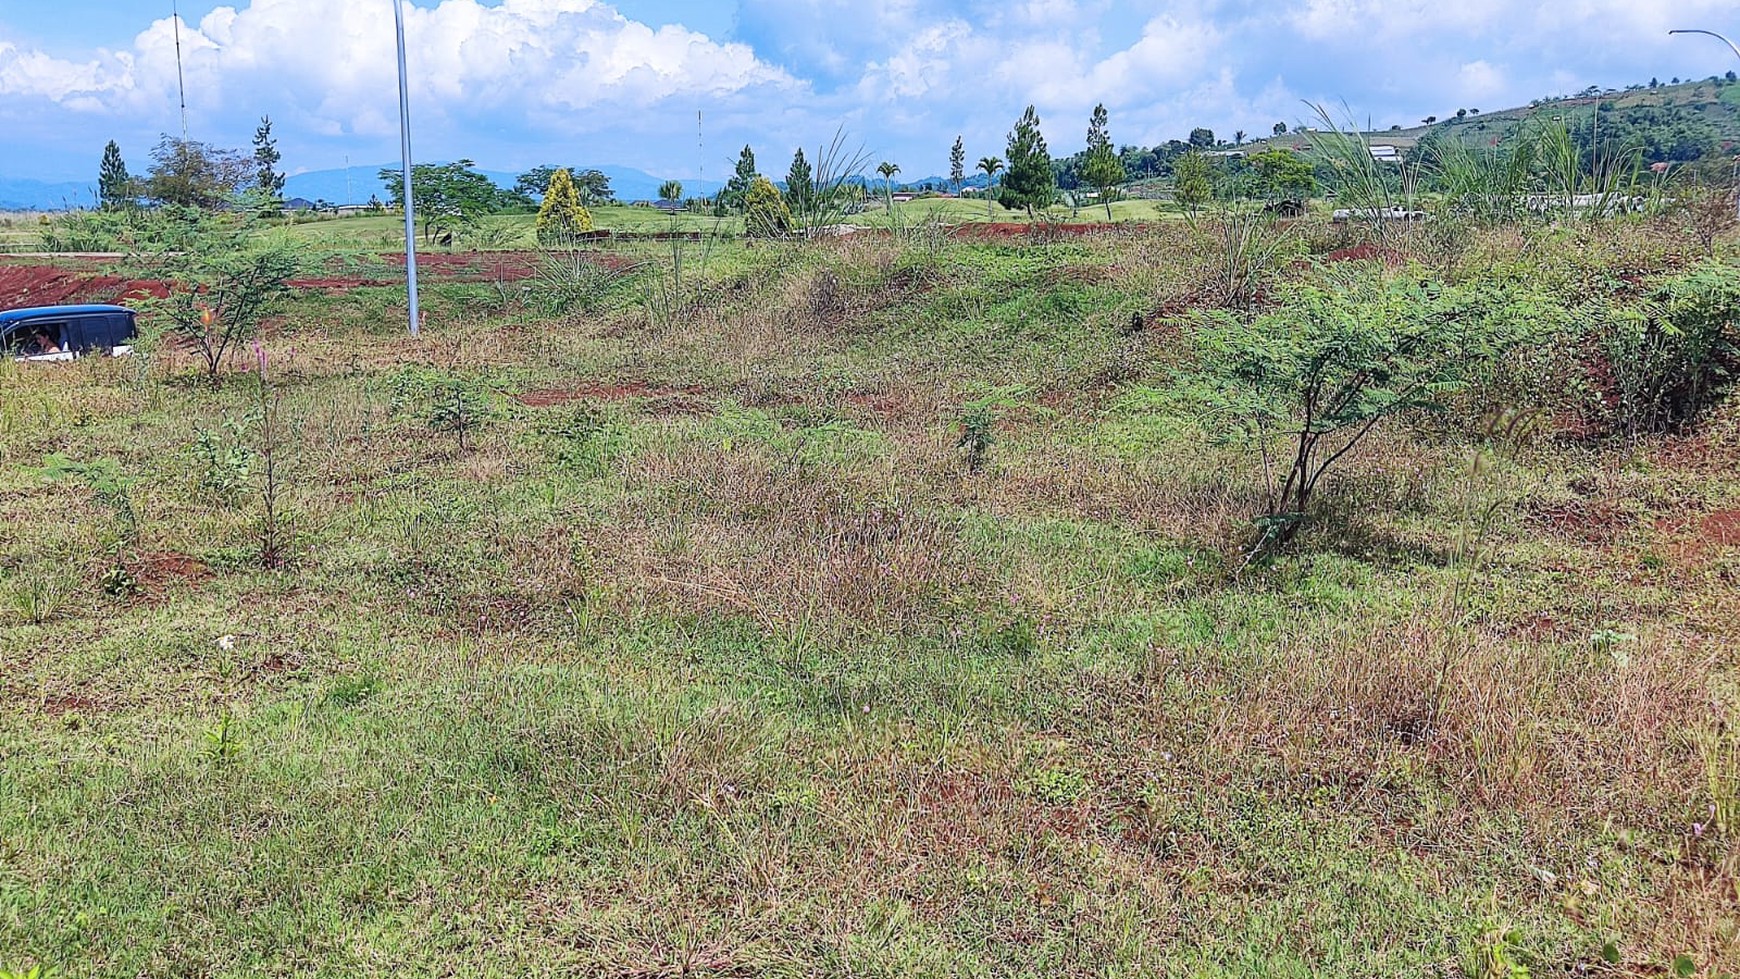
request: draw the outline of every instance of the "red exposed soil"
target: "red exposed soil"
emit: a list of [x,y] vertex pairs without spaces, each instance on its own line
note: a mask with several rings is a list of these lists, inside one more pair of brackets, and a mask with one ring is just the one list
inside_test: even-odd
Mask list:
[[160,591],[175,581],[202,582],[212,578],[212,572],[204,563],[188,556],[173,552],[158,552],[139,555],[133,565],[133,572],[141,587],[148,592]]
[[50,716],[57,717],[64,717],[71,715],[91,714],[100,710],[100,705],[91,698],[76,694],[53,694],[44,697],[41,704],[42,711]]
[[1655,523],[1657,531],[1671,538],[1667,551],[1676,562],[1685,566],[1697,566],[1712,552],[1727,548],[1740,548],[1740,509],[1712,512],[1696,518],[1663,518]]
[[1740,510],[1728,510],[1707,515],[1699,523],[1698,532],[1700,540],[1707,546],[1729,547],[1740,546]]
[[0,308],[21,308],[78,303],[130,303],[146,297],[162,298],[168,294],[168,283],[150,280],[129,280],[54,266],[0,266]]
[[[80,303],[119,303],[127,305],[146,297],[166,298],[172,284],[157,280],[130,280],[102,274],[69,263],[65,265],[0,265],[0,309]],[[541,260],[537,253],[507,252],[503,253],[448,253],[419,255],[419,270],[431,280],[462,282],[518,282],[537,276]],[[386,278],[336,274],[293,279],[287,283],[292,289],[338,291],[372,287],[388,287],[403,284],[397,274]],[[623,271],[635,263],[625,256],[597,253],[588,255],[588,260],[611,271]],[[405,260],[402,254],[382,255],[382,263],[402,270]]]
[[1569,503],[1540,505],[1533,508],[1532,522],[1562,537],[1594,544],[1610,544],[1635,523],[1635,519],[1610,501],[1593,500],[1585,503]]

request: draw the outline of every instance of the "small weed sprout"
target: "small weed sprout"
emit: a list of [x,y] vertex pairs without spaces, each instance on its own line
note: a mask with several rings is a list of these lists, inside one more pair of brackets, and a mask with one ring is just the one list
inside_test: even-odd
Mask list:
[[1532,974],[1527,963],[1529,957],[1523,945],[1523,937],[1519,931],[1511,929],[1492,932],[1480,942],[1473,962],[1469,963],[1464,972],[1475,979],[1528,979]]
[[228,503],[235,502],[251,484],[253,475],[254,453],[248,445],[248,426],[240,419],[228,418],[212,429],[198,429],[192,449],[197,470],[197,482],[200,491],[210,497]]
[[469,450],[467,436],[481,424],[493,416],[494,406],[490,391],[464,379],[454,378],[442,384],[429,411],[428,421],[431,429],[454,433],[458,452],[463,454]]
[[1055,768],[1036,771],[1022,779],[1018,785],[1023,792],[1038,801],[1052,806],[1066,806],[1073,805],[1086,795],[1090,787],[1087,778],[1079,772]]
[[285,559],[292,530],[282,504],[286,486],[285,458],[291,434],[283,417],[281,393],[273,385],[266,348],[256,342],[254,351],[258,372],[256,388],[256,454],[260,462],[257,486],[260,504],[259,543],[259,560],[262,567],[270,569],[280,566]]
[[226,765],[234,761],[239,757],[242,747],[239,726],[227,711],[212,725],[203,731],[203,755],[215,764]]
[[27,569],[7,583],[4,592],[5,604],[15,620],[34,625],[40,625],[53,619],[64,606],[68,595],[65,583],[45,567],[34,569]]
[[51,482],[71,478],[83,483],[110,512],[113,522],[103,542],[112,559],[110,568],[101,576],[100,583],[106,593],[116,598],[137,592],[138,582],[126,565],[127,554],[137,546],[139,534],[139,519],[133,496],[136,480],[128,475],[117,460],[102,458],[86,463],[76,463],[59,454],[47,457],[41,471],[43,477]]
[[990,451],[995,442],[996,413],[992,403],[978,402],[967,406],[961,417],[957,446],[963,453],[965,464],[969,472],[976,473],[982,471],[988,460]]

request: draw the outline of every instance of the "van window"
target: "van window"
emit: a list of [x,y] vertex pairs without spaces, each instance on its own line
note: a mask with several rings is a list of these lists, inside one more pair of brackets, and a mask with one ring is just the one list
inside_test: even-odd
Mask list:
[[37,356],[64,352],[68,325],[62,321],[29,321],[11,328],[0,340],[0,349],[10,356]]

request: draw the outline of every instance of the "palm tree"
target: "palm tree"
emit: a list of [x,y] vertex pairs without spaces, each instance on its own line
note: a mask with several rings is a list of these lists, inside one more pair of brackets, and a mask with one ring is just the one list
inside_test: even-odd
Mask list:
[[991,193],[992,186],[995,181],[995,175],[1004,168],[1004,163],[1000,158],[992,156],[990,157],[982,158],[978,165],[978,169],[986,174],[988,180],[986,189],[987,205],[987,217],[994,217],[993,197]]
[[889,213],[893,215],[892,184],[892,178],[901,172],[900,167],[893,163],[885,161],[878,166],[877,171],[884,179],[885,191]]

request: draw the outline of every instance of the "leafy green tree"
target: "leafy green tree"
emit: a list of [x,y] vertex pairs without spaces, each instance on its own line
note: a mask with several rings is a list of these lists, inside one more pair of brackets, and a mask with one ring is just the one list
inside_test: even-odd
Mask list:
[[1313,166],[1295,153],[1282,149],[1273,149],[1252,156],[1247,162],[1256,177],[1256,191],[1266,199],[1303,199],[1313,196],[1317,190]]
[[272,133],[272,123],[269,116],[262,119],[253,139],[255,175],[254,187],[260,196],[265,212],[274,215],[282,211],[286,177],[276,169],[282,158]]
[[965,180],[965,165],[966,157],[963,137],[958,135],[952,146],[950,156],[950,179],[954,187],[954,192],[958,195]]
[[1234,142],[1236,146],[1243,144],[1247,136],[1246,132],[1242,130],[1235,131],[1235,137]]
[[1213,391],[1209,400],[1226,431],[1252,441],[1263,455],[1268,499],[1259,549],[1289,541],[1301,527],[1324,474],[1362,441],[1383,419],[1418,410],[1442,410],[1448,397],[1465,387],[1520,340],[1544,314],[1529,303],[1481,286],[1459,290],[1406,278],[1390,280],[1375,277],[1329,286],[1304,286],[1291,293],[1279,309],[1251,320],[1224,310],[1207,316],[1199,338],[1204,374]]
[[1273,135],[1277,137],[1285,135],[1288,131],[1288,125],[1284,122],[1277,122],[1272,129]]
[[116,210],[133,205],[138,195],[138,188],[124,161],[118,144],[112,140],[106,145],[99,172],[99,193],[101,207],[105,210]]
[[1174,199],[1187,211],[1194,214],[1213,197],[1213,189],[1208,161],[1200,152],[1193,149],[1179,157],[1174,166]]
[[568,170],[558,169],[552,175],[536,220],[536,231],[540,242],[558,242],[572,239],[575,235],[591,232],[594,227],[590,213],[581,203],[579,194]]
[[542,195],[547,189],[554,174],[560,167],[549,165],[542,165],[517,175],[514,191],[532,201],[540,201]]
[[892,178],[899,174],[901,168],[892,162],[884,161],[877,168],[877,173],[882,176],[888,210],[892,215],[894,204],[892,199],[893,189]]
[[164,135],[152,153],[153,165],[145,186],[145,196],[162,204],[175,205],[211,210],[227,204],[255,176],[253,161],[234,151],[217,148],[195,141]]
[[1048,148],[1040,129],[1040,121],[1034,107],[1029,105],[1008,136],[1007,148],[1008,170],[1003,183],[1003,192],[999,199],[1003,206],[1011,210],[1025,208],[1031,221],[1036,209],[1048,207],[1053,203],[1056,193],[1056,178]]
[[792,215],[777,187],[765,177],[757,176],[752,182],[745,196],[745,222],[746,232],[751,238],[777,238],[789,236],[793,229]]
[[801,147],[796,150],[788,172],[786,198],[791,208],[799,215],[808,215],[813,210],[815,194],[815,189],[812,169]]
[[659,191],[660,199],[669,202],[679,202],[683,199],[684,186],[680,181],[668,180],[660,184]]
[[[509,202],[509,195],[496,186],[489,178],[475,169],[475,163],[467,158],[448,164],[415,164],[412,169],[412,183],[417,211],[422,221],[425,239],[432,240],[440,233],[453,231],[461,225],[472,223],[482,216],[502,210]],[[395,207],[404,208],[404,190],[402,173],[397,169],[381,169],[378,176],[388,189],[390,199]]]
[[581,170],[570,170],[571,178],[582,204],[589,207],[609,203],[615,200],[615,193],[610,184],[610,177],[597,169],[588,168]]
[[720,195],[720,202],[728,207],[741,208],[745,206],[745,198],[751,186],[758,175],[756,160],[752,148],[746,144],[741,153],[733,175],[728,181]]
[[1207,149],[1215,146],[1217,141],[1212,129],[1199,127],[1192,130],[1188,141],[1190,146],[1200,149]]
[[613,201],[615,197],[608,175],[594,169],[572,167],[562,168],[550,165],[542,165],[517,176],[513,192],[533,204],[541,200],[557,169],[567,169],[581,204],[588,207]]
[[998,157],[993,156],[983,158],[979,161],[978,169],[987,176],[986,194],[988,215],[994,215],[994,204],[995,196],[992,192],[996,182],[996,175],[1004,170],[1005,165],[1002,159]]
[[1093,110],[1087,138],[1088,158],[1082,169],[1082,178],[1097,190],[1105,206],[1108,222],[1112,219],[1111,205],[1115,188],[1126,180],[1126,172],[1122,161],[1114,149],[1108,130],[1108,114],[1102,103]]

